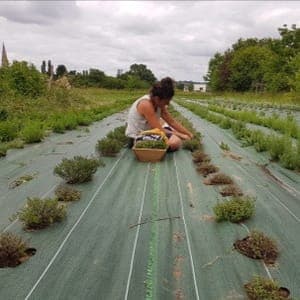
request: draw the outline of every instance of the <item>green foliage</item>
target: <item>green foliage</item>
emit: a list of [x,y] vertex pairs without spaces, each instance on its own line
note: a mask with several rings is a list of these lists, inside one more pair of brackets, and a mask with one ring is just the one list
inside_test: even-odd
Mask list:
[[0,157],[2,157],[6,156],[8,148],[6,144],[0,143]]
[[12,65],[4,68],[0,68],[0,97],[9,94],[13,94],[22,96],[26,96],[35,98],[40,95],[44,94],[46,89],[45,78],[32,64],[30,65],[24,61],[20,62],[14,61]]
[[21,138],[27,143],[35,143],[39,142],[43,139],[44,135],[44,131],[42,127],[42,124],[38,122],[33,122],[26,125],[25,126],[21,131],[20,134]]
[[6,109],[0,109],[0,121],[5,121],[8,117],[8,113]]
[[285,293],[283,293],[283,289],[279,287],[279,283],[268,278],[264,278],[260,276],[254,276],[250,282],[244,285],[247,294],[250,300],[287,300],[292,298],[289,298],[285,289]]
[[58,65],[56,69],[56,75],[57,77],[61,77],[67,74],[67,69],[65,65]]
[[249,218],[253,215],[255,207],[254,203],[254,199],[253,199],[249,197],[234,197],[230,200],[222,203],[218,203],[213,209],[216,216],[216,220],[217,222],[224,221],[229,221],[235,223],[241,222]]
[[208,72],[204,79],[209,81],[209,88],[213,91],[228,91],[232,90],[239,91],[250,91],[261,92],[266,90],[270,92],[288,91],[292,89],[295,91],[299,91],[300,73],[299,62],[300,40],[299,35],[300,29],[293,24],[289,30],[286,26],[278,29],[281,36],[280,39],[263,38],[263,39],[252,38],[244,40],[240,39],[223,53],[216,53],[209,63]]
[[184,140],[182,144],[182,148],[187,150],[191,150],[189,151],[193,152],[200,149],[201,147],[201,143],[199,139],[197,138],[193,138],[189,140]]
[[81,183],[89,181],[92,179],[92,175],[96,172],[99,166],[104,166],[104,164],[101,160],[93,158],[87,158],[80,156],[76,156],[72,159],[63,158],[61,163],[56,166],[54,170],[54,174],[56,174],[65,179],[67,183],[71,183],[72,184],[77,183]]
[[115,139],[119,141],[122,145],[127,145],[128,141],[128,137],[125,135],[125,131],[126,127],[125,126],[121,126],[116,128],[115,129],[107,134],[107,138]]
[[137,141],[135,145],[135,148],[142,148],[159,149],[165,149],[167,148],[167,144],[163,141],[161,140],[157,141],[153,140],[146,140],[144,141]]
[[5,122],[0,122],[0,142],[7,142],[12,140],[17,137],[18,130],[19,128],[18,124],[14,121],[3,121]]
[[122,148],[122,142],[119,141],[119,140],[106,137],[105,139],[99,140],[96,146],[97,151],[103,156],[116,156]]
[[27,243],[23,241],[21,237],[18,236],[11,233],[1,233],[0,236],[0,268],[9,267],[14,267],[20,264],[21,263],[20,259],[26,255],[25,251],[27,248]]
[[222,150],[229,151],[230,149],[231,148],[227,145],[229,144],[227,144],[222,141],[220,145],[220,147]]
[[17,213],[17,215],[20,221],[23,222],[26,229],[41,229],[46,227],[56,222],[60,222],[65,218],[66,214],[66,210],[65,206],[59,204],[57,199],[45,199],[45,200],[38,198],[32,198],[28,197],[26,206]]
[[146,65],[142,64],[134,64],[130,66],[130,70],[126,73],[120,76],[122,76],[131,75],[139,79],[140,80],[145,82],[149,84],[149,85],[153,84],[156,80],[155,76],[154,75],[151,70],[148,69]]
[[56,189],[55,192],[56,198],[57,196],[58,201],[62,201],[67,202],[75,201],[79,200],[81,196],[81,192],[69,186],[64,184],[60,184]]

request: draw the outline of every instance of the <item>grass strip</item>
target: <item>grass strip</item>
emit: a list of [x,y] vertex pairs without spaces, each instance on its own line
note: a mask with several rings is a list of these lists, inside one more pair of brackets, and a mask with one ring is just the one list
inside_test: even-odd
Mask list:
[[[146,300],[150,300],[154,299],[154,293],[156,289],[156,285],[157,277],[156,275],[157,271],[157,267],[158,233],[158,223],[154,221],[151,225],[151,234],[149,246],[149,252],[147,268],[146,281]],[[154,175],[153,187],[152,210],[152,219],[154,220],[158,218],[158,204],[159,200],[160,180],[160,169],[159,164],[155,164]]]

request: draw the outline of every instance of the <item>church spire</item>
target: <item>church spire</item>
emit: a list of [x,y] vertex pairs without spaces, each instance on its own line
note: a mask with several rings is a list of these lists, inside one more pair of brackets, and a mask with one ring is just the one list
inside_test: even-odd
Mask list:
[[2,54],[2,65],[0,66],[5,67],[6,67],[10,64],[9,63],[5,47],[4,43],[3,41]]

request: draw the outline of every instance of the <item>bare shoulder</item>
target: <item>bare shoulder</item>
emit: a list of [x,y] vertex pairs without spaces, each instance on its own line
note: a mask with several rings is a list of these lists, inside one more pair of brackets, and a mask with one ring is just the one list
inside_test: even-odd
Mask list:
[[146,99],[143,99],[138,103],[137,108],[138,112],[142,114],[144,114],[146,112],[150,112],[154,111],[154,108],[151,102],[150,101]]

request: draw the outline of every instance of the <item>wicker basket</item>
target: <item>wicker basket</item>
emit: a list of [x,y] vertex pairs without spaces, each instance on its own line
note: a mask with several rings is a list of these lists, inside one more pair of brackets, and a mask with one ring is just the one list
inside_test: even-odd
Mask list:
[[133,147],[132,149],[134,152],[137,159],[142,162],[157,162],[162,160],[165,155],[166,151],[166,149],[162,149],[144,148],[137,148]]

